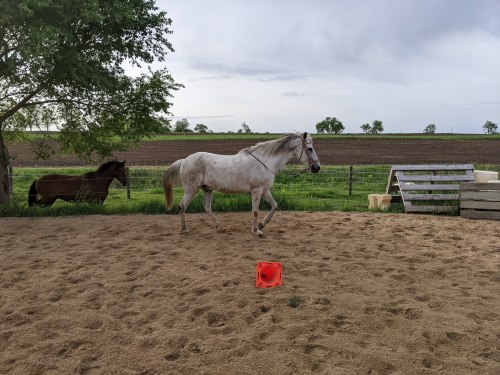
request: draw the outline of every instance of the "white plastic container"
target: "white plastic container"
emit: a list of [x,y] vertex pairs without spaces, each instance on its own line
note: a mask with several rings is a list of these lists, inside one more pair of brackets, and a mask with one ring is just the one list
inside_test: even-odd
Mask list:
[[390,204],[392,199],[392,195],[390,194],[369,194],[368,196],[369,204],[368,208],[371,209],[376,209],[387,210],[390,208]]
[[378,208],[378,194],[369,194],[368,196],[369,204],[368,208],[370,209],[374,209]]
[[378,202],[378,208],[382,210],[387,210],[390,208],[390,204],[392,199],[392,195],[390,194],[381,194],[380,196],[379,194],[377,198]]

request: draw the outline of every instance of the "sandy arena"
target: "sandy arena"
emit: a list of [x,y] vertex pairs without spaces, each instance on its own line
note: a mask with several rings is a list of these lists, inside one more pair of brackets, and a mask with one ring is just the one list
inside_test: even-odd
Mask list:
[[[460,218],[402,214],[277,212],[262,239],[250,233],[251,212],[218,214],[224,229],[216,232],[205,214],[188,214],[189,234],[180,234],[178,217],[171,215],[92,216],[49,218],[0,218],[0,288],[0,374],[267,374],[500,374],[500,221],[473,221]],[[255,289],[255,267],[258,260],[283,262],[283,288]],[[299,307],[290,307],[288,302],[302,300]]]

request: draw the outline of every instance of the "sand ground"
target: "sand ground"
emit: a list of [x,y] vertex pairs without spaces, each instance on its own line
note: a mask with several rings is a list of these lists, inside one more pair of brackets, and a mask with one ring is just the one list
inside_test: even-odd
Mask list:
[[[0,218],[0,374],[335,374],[500,374],[500,221],[473,221],[460,218],[405,214],[277,212],[262,239],[250,233],[251,212],[218,214],[223,230],[216,231],[205,214],[188,214],[189,234],[180,234],[178,218],[172,215],[89,216],[50,218]],[[277,261],[283,264],[283,287],[258,290],[255,286],[256,261]],[[302,302],[291,308],[290,300]]]

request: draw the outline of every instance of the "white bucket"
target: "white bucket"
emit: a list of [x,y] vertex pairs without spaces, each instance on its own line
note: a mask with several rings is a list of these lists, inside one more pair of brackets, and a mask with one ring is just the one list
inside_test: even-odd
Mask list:
[[370,209],[374,209],[378,208],[378,194],[369,194],[368,196],[369,204],[368,208]]
[[390,194],[369,194],[368,196],[369,204],[368,208],[371,209],[375,209],[388,210],[392,199],[392,195]]
[[390,208],[390,204],[392,199],[392,195],[390,194],[381,194],[380,196],[379,194],[377,198],[378,202],[378,208],[382,210],[387,210]]

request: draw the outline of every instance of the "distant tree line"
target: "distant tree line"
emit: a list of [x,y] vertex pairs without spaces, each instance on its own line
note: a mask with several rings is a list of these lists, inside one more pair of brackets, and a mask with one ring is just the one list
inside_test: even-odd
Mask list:
[[[201,133],[213,133],[213,131],[208,128],[205,124],[199,123],[194,126],[194,129],[191,130],[189,120],[185,118],[180,120],[177,120],[173,128],[169,124],[165,124],[162,129],[161,133],[169,133],[173,132],[180,133],[190,133],[194,132]],[[241,134],[248,134],[252,133],[252,131],[247,123],[243,122],[237,132]],[[229,133],[233,133],[230,130]]]
[[[322,134],[326,133],[331,134],[341,134],[345,129],[344,124],[343,126],[342,121],[335,117],[327,117],[320,122],[316,123],[316,129],[317,133]],[[364,134],[378,134],[384,132],[383,122],[379,120],[376,120],[371,123],[366,123],[360,126],[361,129]],[[490,121],[486,121],[483,127],[484,133],[489,134],[498,134],[498,125]],[[426,126],[423,131],[424,134],[435,134],[437,129],[436,124],[431,123]]]
[[[345,129],[344,124],[343,126],[342,121],[335,117],[327,117],[320,122],[316,123],[316,131],[320,134],[324,133],[333,134],[341,134]],[[371,125],[368,123],[361,125],[361,130],[366,134],[377,134],[383,132],[384,130],[382,121],[376,119]]]
[[[205,124],[199,123],[195,125],[193,129],[190,128],[190,122],[185,118],[180,120],[177,120],[173,128],[170,124],[165,124],[162,130],[163,133],[177,132],[182,133],[188,133],[192,132],[203,133],[214,133]],[[344,132],[345,128],[341,120],[336,117],[327,117],[316,124],[316,132],[319,134],[341,134]],[[380,120],[375,120],[371,123],[366,123],[360,126],[361,129],[364,134],[379,134],[384,131],[383,122]],[[498,134],[498,125],[490,121],[486,121],[482,128],[486,134]],[[236,133],[241,134],[250,134],[252,131],[247,123],[243,121]],[[432,123],[426,126],[423,131],[424,134],[435,134],[437,130],[436,124]]]

